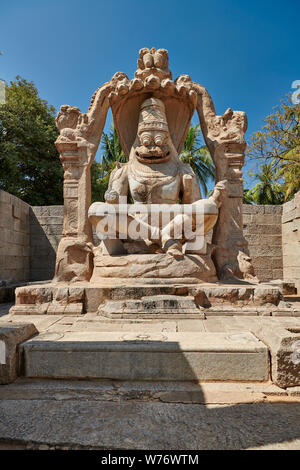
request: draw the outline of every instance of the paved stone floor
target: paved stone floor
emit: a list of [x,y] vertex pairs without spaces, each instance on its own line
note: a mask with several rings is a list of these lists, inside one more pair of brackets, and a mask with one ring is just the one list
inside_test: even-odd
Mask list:
[[0,313],[1,321],[16,322],[22,323],[27,322],[34,323],[40,333],[51,332],[63,333],[68,332],[91,331],[121,331],[165,332],[223,332],[248,331],[252,328],[262,325],[276,325],[286,327],[300,327],[300,317],[294,317],[284,316],[280,317],[248,316],[224,316],[210,317],[204,320],[171,320],[148,320],[128,319],[120,320],[88,314],[80,316],[52,315],[13,315],[9,314],[9,309],[12,304],[0,304]]
[[[0,386],[0,448],[67,449],[77,448],[98,449],[185,449],[300,449],[300,387],[283,390],[269,383],[206,383],[184,382],[126,382],[107,380],[49,380],[20,378],[13,384]],[[300,318],[280,317],[217,317],[204,320],[112,320],[91,315],[75,317],[43,315],[17,316],[8,315],[9,304],[0,308],[1,321],[30,322],[35,324],[40,333],[53,332],[59,333],[85,331],[200,332],[221,332],[250,331],[254,324],[281,325],[285,327],[300,327]]]

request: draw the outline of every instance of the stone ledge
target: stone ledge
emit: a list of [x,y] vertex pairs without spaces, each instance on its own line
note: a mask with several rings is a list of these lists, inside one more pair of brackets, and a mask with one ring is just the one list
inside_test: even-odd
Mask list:
[[219,403],[242,403],[265,402],[271,397],[280,401],[286,397],[292,396],[299,397],[300,393],[299,387],[284,389],[268,382],[261,383],[253,382],[246,382],[234,383],[230,382],[152,381],[116,381],[103,379],[85,380],[30,379],[22,377],[13,383],[0,388],[0,400],[58,400],[83,399],[99,401],[127,401],[128,399],[138,401],[161,401],[165,403],[200,403],[204,404]]

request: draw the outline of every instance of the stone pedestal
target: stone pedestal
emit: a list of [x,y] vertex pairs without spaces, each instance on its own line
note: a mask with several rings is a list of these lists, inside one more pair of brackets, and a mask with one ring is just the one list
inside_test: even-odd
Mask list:
[[105,255],[100,254],[95,256],[94,261],[94,269],[92,277],[90,281],[92,284],[101,282],[106,278],[112,278],[116,282],[123,282],[124,279],[131,280],[138,284],[146,284],[151,278],[151,283],[163,284],[176,282],[185,284],[187,283],[216,282],[217,278],[215,268],[209,254],[205,255],[187,254],[179,258],[175,258],[165,253],[159,253],[157,254],[143,254],[115,256]]

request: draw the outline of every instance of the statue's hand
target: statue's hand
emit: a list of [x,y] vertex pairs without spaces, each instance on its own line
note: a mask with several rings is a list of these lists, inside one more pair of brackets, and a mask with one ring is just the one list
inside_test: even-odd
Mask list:
[[183,185],[184,197],[184,201],[187,205],[188,204],[193,202],[193,179],[192,175],[186,174],[184,174],[183,177]]
[[222,203],[223,196],[226,194],[227,190],[228,183],[227,180],[224,180],[220,181],[215,185],[213,193],[211,197],[214,201],[218,207],[220,207]]
[[108,189],[105,193],[104,197],[106,202],[110,204],[118,204],[119,202],[119,195],[117,191],[110,189]]

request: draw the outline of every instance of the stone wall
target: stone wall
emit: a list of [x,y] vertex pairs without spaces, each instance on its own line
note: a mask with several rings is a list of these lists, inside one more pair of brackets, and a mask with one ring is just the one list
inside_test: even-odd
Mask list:
[[61,237],[63,226],[63,216],[64,210],[63,206],[37,206],[31,207],[30,216],[30,281],[45,280],[49,280],[53,278],[55,266],[56,251]]
[[297,288],[300,289],[300,192],[298,192],[292,200],[284,204],[283,203],[282,222],[283,250],[283,269],[284,279],[289,280],[293,280],[295,283]]
[[30,206],[18,198],[0,189],[0,280],[8,283],[17,281],[28,280],[29,276],[30,243],[29,238],[29,218]]
[[265,281],[279,279],[283,279],[282,243],[282,231],[281,226],[282,210],[282,206],[262,205],[243,205],[243,213],[244,235],[248,242],[250,254],[255,270],[256,274],[260,280]]

